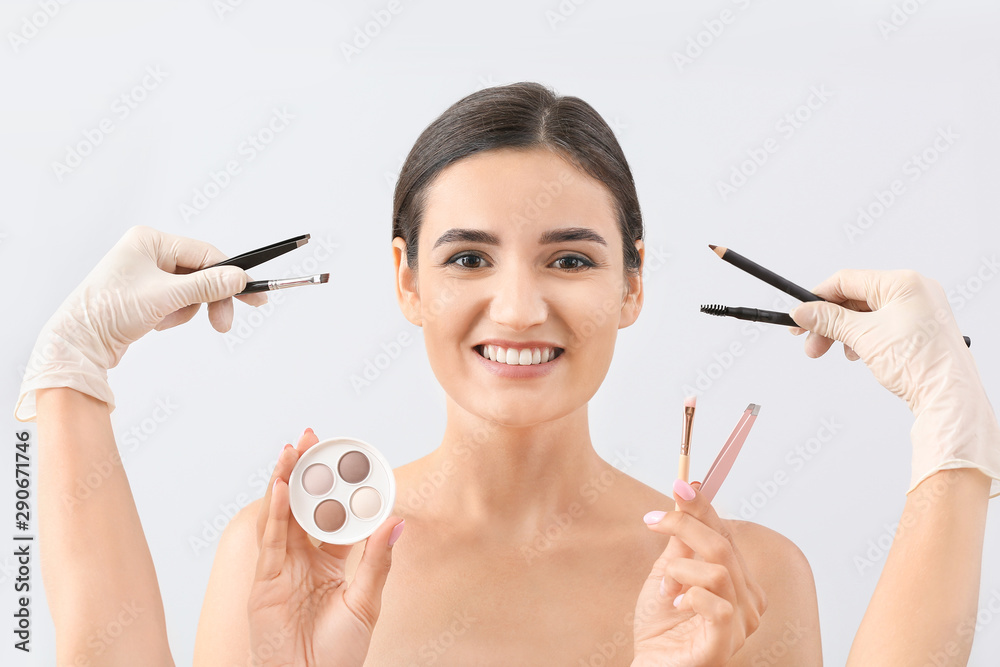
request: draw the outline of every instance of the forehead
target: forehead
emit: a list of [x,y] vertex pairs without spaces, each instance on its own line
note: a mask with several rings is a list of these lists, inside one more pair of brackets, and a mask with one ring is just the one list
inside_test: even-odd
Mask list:
[[617,229],[612,197],[606,186],[581,170],[553,151],[544,148],[516,149],[505,148],[481,152],[459,160],[441,171],[427,189],[424,206],[421,234],[423,238],[437,238],[441,232],[454,227],[479,227],[496,231],[501,237],[524,234],[535,240],[539,228],[568,225],[594,228],[607,236]]

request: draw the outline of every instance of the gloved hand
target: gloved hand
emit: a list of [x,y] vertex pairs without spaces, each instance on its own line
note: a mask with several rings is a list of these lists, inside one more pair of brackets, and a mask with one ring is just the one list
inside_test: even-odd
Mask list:
[[[15,419],[31,422],[35,417],[35,390],[50,387],[70,387],[107,403],[111,412],[115,409],[114,398],[107,380],[107,370],[116,366],[129,345],[152,329],[163,330],[186,322],[194,316],[202,302],[209,302],[209,318],[216,331],[225,332],[232,326],[233,306],[230,297],[245,288],[248,276],[241,268],[228,266],[193,272],[224,260],[228,257],[209,243],[165,233],[145,226],[131,227],[45,324],[31,353],[15,410]],[[254,293],[237,297],[250,305],[261,305],[267,301],[265,293]]]
[[840,270],[811,291],[833,303],[808,302],[795,307],[790,314],[796,323],[812,332],[805,343],[806,355],[816,358],[827,351],[835,338],[844,343],[848,359],[862,358],[881,384],[903,399],[916,417],[911,433],[913,449],[910,493],[923,479],[940,470],[975,467],[992,479],[990,497],[1000,496],[1000,425],[985,392],[973,358],[954,319],[944,290],[938,283],[912,271]]

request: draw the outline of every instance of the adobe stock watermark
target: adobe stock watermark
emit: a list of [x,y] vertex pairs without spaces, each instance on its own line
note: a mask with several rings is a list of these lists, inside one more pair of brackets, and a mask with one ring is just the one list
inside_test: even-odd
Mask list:
[[946,293],[953,312],[958,312],[975,299],[982,290],[1000,271],[1000,265],[994,252],[988,257],[984,255],[976,271],[966,279],[958,283]]
[[112,617],[101,627],[88,634],[85,644],[88,650],[77,654],[70,664],[75,666],[93,664],[92,660],[105,654],[108,650],[146,610],[139,605],[137,601],[133,600],[126,603],[122,603]]
[[373,357],[365,358],[360,373],[351,373],[350,382],[356,396],[360,395],[363,389],[371,386],[392,364],[401,354],[403,350],[414,342],[409,333],[404,331],[400,333],[393,339],[380,345],[380,352],[376,353]]
[[150,415],[131,428],[123,439],[123,444],[127,443],[128,449],[124,447],[116,447],[105,459],[93,462],[85,474],[76,479],[73,493],[63,491],[60,498],[65,508],[69,509],[86,501],[95,493],[122,463],[122,451],[135,451],[140,443],[150,438],[158,429],[165,422],[172,416],[179,406],[168,397],[157,399]]
[[1000,590],[993,588],[988,599],[980,605],[975,616],[962,619],[956,626],[954,633],[958,639],[945,642],[938,651],[929,652],[924,667],[949,667],[956,664],[954,658],[964,653],[973,642],[975,634],[982,632],[1000,613]]
[[[223,339],[228,350],[233,353],[243,344],[273,316],[277,310],[289,297],[284,290],[272,290],[267,292],[268,302],[258,307],[251,307],[246,314],[234,314],[233,324],[229,331],[224,334]],[[304,258],[298,258],[293,265],[279,275],[278,279],[314,274],[318,272],[321,266],[332,258],[336,249],[341,246],[333,240],[333,235],[319,235],[313,234],[308,245],[312,252]]]
[[389,0],[384,7],[371,11],[371,18],[361,25],[355,25],[351,41],[341,41],[339,47],[347,63],[351,63],[353,59],[360,55],[393,21],[402,11],[403,7],[400,0]]
[[22,17],[20,26],[17,32],[9,31],[7,37],[12,50],[16,54],[31,40],[35,38],[46,25],[60,13],[62,7],[68,4],[69,0],[39,0],[38,5],[39,9],[28,16]]
[[899,522],[883,524],[883,531],[877,537],[867,540],[864,553],[855,556],[852,560],[859,575],[864,575],[867,570],[875,568],[887,555],[890,550],[896,535],[919,524],[920,520],[919,514],[925,511],[939,498],[946,494],[950,487],[960,478],[956,475],[936,474],[926,479],[912,492],[915,494],[912,508],[905,508]]
[[447,627],[431,639],[421,645],[417,651],[418,658],[405,663],[407,667],[417,667],[434,664],[458,642],[478,620],[466,610],[455,612],[447,623]]
[[907,182],[915,183],[955,144],[959,136],[950,126],[937,128],[935,137],[928,146],[921,151],[912,155],[903,162],[900,168],[901,176],[893,179],[884,189],[876,189],[868,203],[857,208],[854,222],[844,224],[843,228],[848,241],[853,244],[892,208],[907,191]]
[[[775,325],[761,322],[743,321],[740,327],[740,334],[741,338],[731,341],[723,351],[712,353],[712,360],[696,370],[694,381],[682,385],[682,392],[684,396],[701,396],[706,393],[724,376],[761,336],[762,331],[775,330]],[[770,310],[785,312],[799,303],[787,295],[781,294],[773,300]]]
[[92,127],[85,128],[82,132],[83,138],[75,143],[67,144],[62,161],[55,160],[51,163],[52,171],[60,183],[71,173],[83,164],[84,159],[93,153],[118,126],[116,122],[120,123],[129,117],[149,96],[152,91],[159,87],[169,74],[161,69],[159,64],[145,67],[145,73],[138,83],[116,97],[110,104],[111,115],[104,117]]
[[821,418],[819,427],[814,434],[788,451],[783,459],[786,467],[780,467],[774,471],[770,478],[756,482],[757,490],[741,500],[738,509],[739,516],[744,520],[750,520],[780,493],[781,489],[789,483],[794,475],[802,470],[805,466],[819,455],[845,426],[833,416]]
[[888,17],[879,19],[876,23],[876,26],[884,40],[888,40],[891,35],[897,32],[907,25],[910,21],[922,8],[926,4],[927,0],[903,0],[900,2],[894,3]]
[[720,39],[730,25],[734,24],[741,12],[751,7],[753,0],[732,0],[732,4],[735,5],[737,12],[729,8],[722,9],[718,16],[702,21],[702,28],[696,33],[688,37],[685,46],[682,50],[675,50],[672,54],[674,62],[679,72],[683,73],[685,67],[692,65],[698,59]]
[[236,150],[236,157],[229,159],[221,169],[211,170],[203,185],[193,189],[190,204],[186,201],[178,204],[178,211],[184,223],[188,223],[207,209],[211,203],[230,187],[235,177],[242,173],[244,167],[251,163],[273,143],[280,134],[286,130],[295,116],[284,107],[272,109],[272,114],[265,124],[241,141]]
[[578,8],[586,3],[588,0],[560,0],[555,7],[545,11],[544,16],[549,26],[550,30],[554,32],[560,24],[564,23],[577,12]]
[[257,498],[263,497],[272,473],[277,463],[280,454],[274,456],[270,461],[260,466],[248,475],[246,482],[250,490],[237,493],[231,500],[218,504],[218,511],[208,519],[203,519],[197,531],[188,535],[188,544],[193,556],[198,556],[212,546],[221,536],[228,524],[244,507]]
[[759,650],[751,658],[750,663],[751,667],[767,667],[778,664],[785,664],[782,660],[789,653],[791,649],[799,643],[805,634],[805,630],[799,621],[786,620],[784,624],[784,630],[779,638],[775,639],[770,645]]
[[230,14],[243,5],[245,0],[212,0],[212,8],[220,22]]
[[562,512],[554,513],[545,525],[537,530],[527,543],[520,545],[518,549],[528,566],[557,543],[565,538],[572,528],[573,524],[585,514],[588,508],[593,506],[602,496],[613,488],[616,482],[627,476],[627,472],[639,459],[628,452],[615,450],[611,469],[605,469],[599,474],[587,480],[579,489],[580,501],[570,502]]
[[773,127],[778,136],[769,136],[757,145],[746,150],[747,158],[732,166],[729,176],[726,180],[716,180],[716,190],[723,202],[727,201],[747,184],[782,146],[782,141],[787,142],[814,117],[815,113],[824,107],[834,95],[823,84],[810,86],[809,93],[803,103],[783,115],[775,123]]

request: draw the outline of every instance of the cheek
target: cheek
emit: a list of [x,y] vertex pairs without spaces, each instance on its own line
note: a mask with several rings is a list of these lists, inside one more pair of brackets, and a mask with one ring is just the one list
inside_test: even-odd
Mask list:
[[621,311],[621,303],[617,297],[607,294],[603,294],[582,300],[575,304],[571,311],[567,311],[567,317],[571,317],[570,321],[573,332],[573,337],[570,343],[573,348],[584,348],[604,345],[609,339],[614,340],[618,327]]

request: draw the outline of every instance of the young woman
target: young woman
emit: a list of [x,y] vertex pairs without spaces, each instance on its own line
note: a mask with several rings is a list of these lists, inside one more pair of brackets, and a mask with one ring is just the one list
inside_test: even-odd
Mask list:
[[[808,563],[790,541],[759,525],[721,520],[694,487],[677,482],[672,499],[623,474],[596,454],[589,436],[587,406],[610,366],[617,330],[635,322],[642,305],[643,227],[630,171],[611,130],[588,104],[529,83],[482,90],[454,104],[421,135],[404,164],[395,193],[393,241],[398,303],[409,320],[422,328],[430,363],[447,396],[447,426],[437,450],[398,469],[395,514],[361,546],[316,545],[289,517],[287,479],[297,457],[320,439],[309,429],[281,454],[268,493],[233,519],[220,542],[199,625],[195,665],[536,665],[821,665],[816,596]],[[94,462],[115,458],[105,371],[117,363],[128,344],[150,330],[186,322],[205,301],[216,329],[228,329],[232,296],[247,280],[237,268],[171,276],[218,262],[223,254],[206,244],[136,227],[118,244],[45,327],[22,390],[37,391],[41,467],[43,573],[63,658],[87,652],[87,631],[131,598],[151,609],[93,664],[171,664],[156,579],[125,477],[118,464],[92,498],[67,509],[56,502]],[[841,272],[816,292],[859,313],[828,303],[800,307],[795,321],[812,330],[806,352],[817,357],[837,338],[850,358],[863,358],[881,382],[911,403],[921,428],[914,431],[916,479],[890,556],[852,652],[855,664],[909,664],[954,640],[960,660],[972,643],[952,626],[975,609],[993,450],[975,448],[999,431],[968,354],[945,335],[958,332],[949,314],[899,373],[899,349],[943,302],[930,282],[912,273]],[[886,632],[919,599],[936,601],[924,620],[901,632]],[[559,536],[538,549],[535,537],[559,521]],[[435,491],[415,507],[406,500],[430,482]],[[944,436],[954,444],[943,460],[934,447]],[[966,415],[961,429],[942,427],[955,414]],[[100,299],[106,289],[124,298]],[[536,371],[516,368],[537,361]]]

